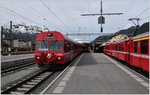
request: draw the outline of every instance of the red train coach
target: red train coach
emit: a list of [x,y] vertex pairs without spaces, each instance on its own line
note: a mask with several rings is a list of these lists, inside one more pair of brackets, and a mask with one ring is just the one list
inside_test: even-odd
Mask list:
[[107,44],[104,47],[104,53],[114,57],[122,61],[126,62],[132,66],[136,67],[146,72],[149,72],[149,39],[150,41],[149,36],[149,32],[148,32],[141,34],[134,37],[129,38],[124,40],[121,40]]
[[149,32],[147,32],[142,34],[141,34],[134,37],[129,41],[130,47],[128,51],[130,51],[128,61],[130,64],[136,67],[140,68],[144,71],[149,72],[149,39],[150,41],[149,36]]
[[50,31],[52,32],[43,32],[37,35],[36,40],[36,45],[35,52],[34,56],[36,64],[41,68],[49,68],[49,67],[54,65],[55,66],[61,66],[65,64],[66,64],[71,61],[82,52],[83,48],[83,45],[72,40],[64,36],[59,32],[55,31]]

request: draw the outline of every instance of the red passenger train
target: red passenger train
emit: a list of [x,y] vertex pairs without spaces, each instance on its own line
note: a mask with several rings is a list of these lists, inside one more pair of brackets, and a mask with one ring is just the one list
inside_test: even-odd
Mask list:
[[64,36],[59,32],[55,31],[51,31],[49,32],[43,32],[37,35],[36,40],[36,45],[35,52],[34,56],[36,64],[41,68],[48,68],[52,66],[62,66],[73,60],[75,57],[82,53],[83,49],[83,44],[78,43]]
[[120,41],[111,43],[110,44],[106,44],[104,47],[104,53],[116,58],[122,61],[126,62],[132,66],[133,66],[142,70],[149,73],[149,43],[150,39],[149,36],[149,32],[148,32],[141,34],[134,37],[129,38],[125,40]]

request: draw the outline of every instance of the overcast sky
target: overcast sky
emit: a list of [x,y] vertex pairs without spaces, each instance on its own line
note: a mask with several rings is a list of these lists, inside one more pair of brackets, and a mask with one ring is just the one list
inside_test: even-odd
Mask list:
[[[44,26],[44,25],[50,29],[53,29],[62,32],[63,34],[70,33],[78,33],[79,31],[79,27],[81,27],[80,30],[81,33],[85,32],[88,33],[92,33],[90,32],[96,33],[100,33],[100,25],[98,25],[98,16],[81,16],[81,14],[88,13],[99,13],[100,9],[100,0],[0,0],[0,19],[1,25],[7,25],[7,24],[11,19],[13,22],[13,24],[24,23],[28,25],[33,25]],[[149,0],[103,0],[103,12],[105,13],[112,12],[110,13],[116,12],[114,13],[119,12],[123,13],[123,15],[115,16],[105,16],[105,24],[103,25],[104,29],[103,33],[112,33],[116,32],[121,29],[124,29],[129,27],[134,24],[133,23],[128,21],[129,17],[130,18],[136,17],[141,18],[140,25],[144,23],[149,21]],[[79,40],[80,39],[89,39],[89,37],[78,37]],[[97,36],[95,36],[91,38],[93,39]]]

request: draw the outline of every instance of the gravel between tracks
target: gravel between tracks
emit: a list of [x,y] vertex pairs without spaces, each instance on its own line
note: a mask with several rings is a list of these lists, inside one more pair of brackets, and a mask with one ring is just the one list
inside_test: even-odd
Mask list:
[[40,69],[36,66],[38,65],[34,65],[34,66],[24,69],[18,72],[13,73],[5,76],[1,77],[1,86],[2,88],[6,86],[7,85],[11,84],[15,81],[21,79],[26,76],[30,74],[35,72],[36,71]]

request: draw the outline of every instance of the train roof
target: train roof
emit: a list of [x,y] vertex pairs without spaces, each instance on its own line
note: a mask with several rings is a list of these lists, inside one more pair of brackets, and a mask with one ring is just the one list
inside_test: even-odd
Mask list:
[[[46,31],[47,32],[52,33],[56,33],[61,35],[61,37],[62,35],[64,39],[72,42],[76,44],[79,44],[84,45],[80,43],[79,43],[76,41],[75,41],[64,35],[60,32],[58,31]],[[45,31],[42,32],[43,34]]]
[[130,38],[128,36],[124,34],[120,34],[120,35],[115,36],[111,39],[101,45],[102,46],[108,45],[113,43],[117,43],[128,40]]
[[133,37],[132,39],[136,39],[144,37],[149,36],[149,31],[144,33],[143,33]]
[[149,36],[149,32],[145,32],[145,33],[140,34],[131,38],[132,37],[129,38],[125,37],[125,39],[113,40],[115,38],[113,38],[107,42],[104,43],[100,46],[110,45],[108,44],[123,42],[121,41],[126,41],[130,39],[136,39]]

